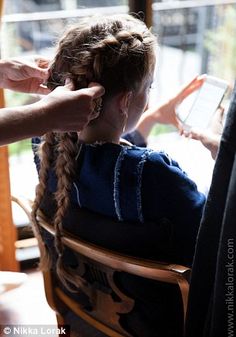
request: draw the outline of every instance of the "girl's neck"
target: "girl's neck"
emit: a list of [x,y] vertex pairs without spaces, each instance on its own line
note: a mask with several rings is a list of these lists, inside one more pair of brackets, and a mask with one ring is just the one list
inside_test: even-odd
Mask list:
[[103,101],[103,106],[102,110],[97,118],[93,120],[80,132],[79,137],[80,140],[86,143],[109,142],[119,144],[121,136],[123,132],[124,124],[121,117],[119,106],[120,95],[116,95],[108,99]]
[[119,144],[121,134],[115,128],[109,127],[109,125],[103,121],[99,121],[99,123],[95,122],[92,122],[85,128],[79,133],[79,139],[85,143],[92,144],[98,142],[107,142]]

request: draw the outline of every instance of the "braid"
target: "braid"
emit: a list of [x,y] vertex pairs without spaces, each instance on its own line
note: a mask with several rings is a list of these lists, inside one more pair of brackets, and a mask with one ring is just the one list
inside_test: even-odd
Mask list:
[[42,239],[41,228],[38,222],[37,217],[37,213],[39,208],[46,189],[47,184],[48,172],[49,168],[52,166],[54,159],[54,155],[55,137],[54,133],[47,133],[45,136],[45,140],[41,146],[40,151],[40,155],[41,159],[40,164],[39,179],[39,183],[36,188],[36,197],[33,204],[32,208],[32,212],[31,214],[34,233],[40,244],[41,255],[40,264],[41,269],[46,269],[50,268],[51,263],[47,248],[45,244]]
[[155,61],[154,52],[154,48],[156,40],[153,34],[152,35],[143,22],[128,15],[119,15],[107,17],[99,17],[89,21],[84,21],[69,29],[63,36],[58,45],[58,50],[55,58],[50,68],[50,75],[48,81],[48,85],[51,89],[59,85],[63,85],[66,77],[70,77],[72,79],[76,89],[87,87],[90,82],[97,82],[102,84],[105,88],[106,92],[105,97],[123,90],[135,90],[137,86],[148,72],[152,69]]
[[55,194],[55,198],[57,206],[57,209],[54,217],[55,239],[55,246],[57,254],[56,270],[58,276],[65,286],[71,290],[72,290],[68,282],[68,281],[74,284],[83,286],[82,285],[83,282],[79,276],[73,275],[69,268],[64,265],[63,261],[63,257],[64,247],[62,241],[62,222],[68,209],[70,201],[70,193],[73,180],[75,176],[76,170],[76,159],[80,151],[81,147],[81,143],[78,143],[78,138],[77,133],[64,133],[60,135],[60,139],[57,147],[58,155],[55,164],[55,170],[57,177],[57,190]]
[[[64,267],[62,256],[64,249],[61,238],[62,234],[62,221],[68,208],[71,186],[75,174],[76,162],[76,158],[79,154],[81,146],[77,141],[78,139],[77,133],[68,133],[60,134],[48,133],[44,136],[45,140],[42,144],[40,150],[40,160],[39,183],[36,188],[36,197],[32,209],[32,220],[34,232],[39,242],[40,252],[40,269],[47,270],[51,268],[52,262],[50,254],[47,247],[42,238],[41,227],[38,222],[37,218],[37,214],[47,186],[48,172],[51,167],[55,164],[55,172],[57,176],[58,183],[55,195],[55,200],[57,205],[57,209],[54,218],[55,236],[54,241],[57,254],[56,270],[59,277],[65,286],[72,291],[74,291],[68,283],[68,281],[73,284],[83,287],[84,283],[79,276],[73,275],[69,268]],[[55,158],[55,154],[57,154],[56,161]]]

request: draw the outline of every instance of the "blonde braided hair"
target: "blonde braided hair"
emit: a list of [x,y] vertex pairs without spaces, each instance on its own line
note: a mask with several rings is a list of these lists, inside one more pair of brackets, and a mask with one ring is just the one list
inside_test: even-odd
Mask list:
[[59,141],[57,147],[57,157],[55,163],[55,171],[57,178],[57,190],[55,194],[55,197],[57,208],[53,221],[55,230],[55,245],[56,251],[58,256],[56,266],[56,271],[58,276],[65,285],[72,290],[68,281],[71,283],[82,286],[84,281],[78,276],[76,278],[68,267],[64,265],[63,260],[63,253],[64,249],[63,244],[61,238],[63,228],[62,227],[62,222],[69,205],[70,201],[70,193],[72,184],[75,177],[76,159],[79,155],[81,149],[81,145],[78,141],[78,136],[75,132],[73,133],[61,133]]
[[[48,81],[48,87],[52,89],[64,83],[67,77],[71,78],[76,89],[87,87],[90,82],[100,82],[105,88],[104,101],[111,96],[122,91],[135,91],[140,85],[145,77],[152,72],[155,61],[155,51],[156,39],[147,28],[143,22],[129,15],[115,15],[115,16],[91,18],[71,27],[59,41],[56,55],[51,65]],[[83,286],[79,277],[75,277],[63,262],[63,254],[64,248],[61,240],[63,219],[69,206],[71,186],[76,173],[76,160],[81,146],[75,133],[47,134],[42,150],[41,166],[37,191],[33,213],[36,235],[41,236],[37,221],[37,214],[47,183],[48,166],[54,167],[58,182],[55,197],[57,208],[54,218],[55,236],[55,246],[57,253],[57,262],[56,269],[59,277],[68,288],[68,282]],[[46,267],[50,266],[47,261]]]
[[41,159],[40,163],[39,178],[39,183],[36,188],[36,197],[33,204],[31,218],[32,216],[33,227],[34,233],[37,238],[39,242],[40,253],[40,265],[42,269],[50,268],[51,264],[51,259],[50,259],[47,247],[42,239],[41,234],[41,228],[38,222],[37,217],[37,213],[40,206],[41,201],[43,198],[47,185],[48,172],[53,164],[54,153],[55,137],[54,133],[47,133],[44,137],[44,141],[41,146],[39,151]]

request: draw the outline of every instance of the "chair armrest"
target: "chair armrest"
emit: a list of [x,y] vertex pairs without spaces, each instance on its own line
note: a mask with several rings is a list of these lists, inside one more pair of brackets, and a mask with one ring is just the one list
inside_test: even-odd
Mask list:
[[29,199],[21,197],[17,197],[12,195],[11,198],[12,201],[19,205],[20,208],[23,209],[23,210],[27,216],[30,222],[31,222],[32,218],[31,216],[33,201]]

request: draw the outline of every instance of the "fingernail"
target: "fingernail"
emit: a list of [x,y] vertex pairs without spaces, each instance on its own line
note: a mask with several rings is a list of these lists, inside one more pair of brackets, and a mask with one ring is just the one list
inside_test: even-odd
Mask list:
[[72,83],[72,80],[68,77],[67,79],[66,77],[65,84],[66,85],[68,85]]
[[105,93],[105,89],[100,83],[94,82],[90,82],[88,86],[88,88],[99,87],[101,91],[102,89]]
[[96,86],[100,86],[100,84],[96,82],[91,82],[88,84],[88,88],[90,88]]

